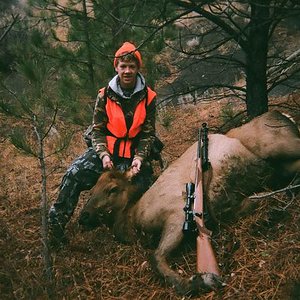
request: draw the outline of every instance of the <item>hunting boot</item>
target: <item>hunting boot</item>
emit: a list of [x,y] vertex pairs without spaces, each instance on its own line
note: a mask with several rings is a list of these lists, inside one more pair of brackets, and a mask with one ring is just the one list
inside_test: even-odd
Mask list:
[[67,220],[68,219],[63,216],[59,216],[56,211],[54,206],[52,206],[49,211],[48,224],[48,237],[49,243],[51,248],[61,248],[68,243],[68,240],[65,234],[65,225],[67,224]]

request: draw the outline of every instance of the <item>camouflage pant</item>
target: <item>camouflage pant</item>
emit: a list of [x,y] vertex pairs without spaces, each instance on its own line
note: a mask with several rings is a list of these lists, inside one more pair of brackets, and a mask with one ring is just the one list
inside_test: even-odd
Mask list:
[[[62,231],[73,214],[78,202],[80,194],[82,191],[91,189],[96,183],[99,177],[103,171],[102,162],[96,153],[92,148],[88,148],[85,153],[76,159],[67,170],[62,180],[58,197],[56,202],[51,207],[49,211],[49,228],[59,226]],[[141,189],[143,192],[147,190],[152,183],[152,170],[151,165],[147,162],[143,162],[141,171],[134,179],[136,183]],[[118,161],[114,161],[114,165],[119,169],[124,169],[124,165],[129,167],[132,161],[121,159]]]

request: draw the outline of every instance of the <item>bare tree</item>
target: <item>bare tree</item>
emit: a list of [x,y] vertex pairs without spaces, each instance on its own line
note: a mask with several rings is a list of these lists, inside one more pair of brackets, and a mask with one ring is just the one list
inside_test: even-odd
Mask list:
[[[181,35],[178,50],[183,54],[194,60],[192,64],[201,61],[214,64],[218,63],[236,68],[237,73],[244,74],[246,83],[244,87],[220,83],[220,87],[229,88],[241,95],[241,93],[245,95],[248,116],[256,116],[268,110],[268,93],[277,86],[299,73],[300,68],[298,49],[290,49],[289,44],[284,41],[276,41],[275,37],[279,32],[275,31],[283,25],[282,20],[300,15],[300,4],[296,1],[280,0],[282,1],[262,0],[236,1],[211,1],[207,5],[202,1],[171,0],[172,4],[184,10],[195,13],[182,21],[186,36],[197,39],[197,45],[188,49]],[[201,88],[218,87],[218,82],[211,85],[207,84]],[[193,89],[199,89],[202,85],[196,85]],[[273,75],[275,70],[280,76]]]
[[47,283],[46,288],[49,299],[53,299],[54,287],[55,283],[53,275],[53,271],[52,258],[48,240],[48,226],[47,222],[49,209],[48,205],[47,182],[48,173],[47,159],[49,156],[59,152],[67,146],[67,142],[62,142],[65,137],[58,138],[52,141],[53,147],[58,146],[50,153],[46,153],[46,141],[50,138],[50,134],[53,130],[56,120],[59,102],[56,96],[57,90],[54,86],[57,68],[52,63],[41,58],[33,51],[29,51],[24,58],[20,58],[16,67],[16,71],[18,75],[18,81],[23,84],[15,86],[15,82],[7,78],[0,81],[1,92],[0,103],[0,111],[9,117],[11,116],[18,119],[21,125],[16,125],[9,135],[12,143],[21,151],[38,159],[40,167],[41,181],[40,200],[41,222],[41,230],[42,256],[44,264],[44,274]]

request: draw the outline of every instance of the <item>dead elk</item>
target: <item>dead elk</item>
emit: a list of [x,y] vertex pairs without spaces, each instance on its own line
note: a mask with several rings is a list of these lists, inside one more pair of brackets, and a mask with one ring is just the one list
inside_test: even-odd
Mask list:
[[[91,198],[83,209],[81,216],[81,223],[87,224],[97,217],[98,212],[112,211],[114,218],[114,232],[117,238],[127,242],[134,241],[136,231],[141,231],[146,233],[161,232],[161,237],[154,254],[155,267],[168,284],[174,286],[179,293],[184,294],[189,292],[196,293],[206,284],[213,288],[210,283],[205,282],[205,278],[197,276],[188,279],[180,276],[168,266],[167,258],[170,253],[178,247],[183,238],[182,228],[184,220],[183,205],[184,205],[183,196],[186,183],[194,180],[196,151],[197,143],[195,143],[179,158],[168,167],[146,193],[137,201],[133,187],[125,175],[111,171],[103,174],[94,188]],[[212,215],[223,221],[238,217],[238,213],[245,197],[260,191],[267,182],[262,182],[262,177],[271,183],[275,177],[283,176],[291,176],[300,171],[300,134],[294,123],[276,110],[265,114],[236,129],[229,131],[226,135],[218,134],[209,134],[209,158],[212,168],[212,174],[209,183],[206,188],[206,195]]]

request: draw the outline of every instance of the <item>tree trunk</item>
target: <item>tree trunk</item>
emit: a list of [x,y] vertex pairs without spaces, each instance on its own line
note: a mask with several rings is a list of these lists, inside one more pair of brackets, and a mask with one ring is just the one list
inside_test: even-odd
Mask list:
[[85,39],[87,50],[87,61],[88,71],[91,88],[91,95],[95,96],[96,91],[94,65],[93,59],[92,52],[91,40],[89,32],[89,21],[87,9],[86,0],[83,0],[82,4],[83,6],[83,13],[84,31]]
[[39,148],[38,155],[40,166],[41,173],[42,177],[41,200],[40,206],[41,208],[41,236],[43,247],[42,255],[44,263],[44,275],[46,278],[47,286],[46,288],[49,299],[54,299],[55,287],[52,269],[53,267],[51,254],[49,249],[48,234],[48,226],[47,222],[48,210],[47,196],[46,187],[46,167],[45,162],[44,147],[43,138],[41,138],[41,130],[34,120],[34,128],[38,142]]
[[247,92],[246,97],[247,113],[250,117],[254,117],[260,115],[268,110],[267,80],[266,72],[267,70],[268,37],[270,23],[269,16],[269,1],[263,0],[258,0],[251,3],[251,19],[249,23],[249,29],[248,48],[246,52],[247,61],[246,66],[246,80]]

